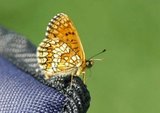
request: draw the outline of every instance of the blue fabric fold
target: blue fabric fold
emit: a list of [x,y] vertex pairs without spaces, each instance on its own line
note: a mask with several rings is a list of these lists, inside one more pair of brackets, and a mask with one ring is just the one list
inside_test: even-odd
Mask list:
[[0,113],[61,113],[62,109],[63,109],[67,102],[67,98],[62,94],[55,89],[42,84],[30,75],[24,72],[16,67],[7,60],[4,58],[0,56]]

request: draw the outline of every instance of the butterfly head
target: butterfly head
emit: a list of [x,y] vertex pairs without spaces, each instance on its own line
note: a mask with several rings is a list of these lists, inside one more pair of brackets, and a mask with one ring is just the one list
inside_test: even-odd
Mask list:
[[86,66],[87,68],[91,68],[93,66],[94,62],[92,59],[88,59],[90,60],[86,60]]
[[86,66],[87,68],[91,68],[93,65],[95,60],[103,60],[101,59],[91,59],[94,58],[96,56],[97,56],[102,53],[106,51],[106,49],[104,49],[104,50],[98,53],[91,57],[87,60],[86,61]]

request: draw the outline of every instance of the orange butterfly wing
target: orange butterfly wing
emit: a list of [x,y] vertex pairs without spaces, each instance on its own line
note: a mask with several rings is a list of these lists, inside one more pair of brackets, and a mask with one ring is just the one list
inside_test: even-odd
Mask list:
[[66,74],[79,75],[84,72],[86,65],[85,58],[85,54],[79,37],[77,31],[74,26],[72,22],[66,14],[60,13],[61,14],[57,14],[54,18],[53,17],[47,27],[46,37],[40,44],[37,50],[38,62],[40,66],[43,70],[46,78],[49,78],[57,74],[62,74],[62,75]]

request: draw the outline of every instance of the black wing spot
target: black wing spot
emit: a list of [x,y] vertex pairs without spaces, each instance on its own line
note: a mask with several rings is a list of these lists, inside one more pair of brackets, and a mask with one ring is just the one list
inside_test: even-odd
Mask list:
[[49,28],[53,29],[52,25],[48,25]]

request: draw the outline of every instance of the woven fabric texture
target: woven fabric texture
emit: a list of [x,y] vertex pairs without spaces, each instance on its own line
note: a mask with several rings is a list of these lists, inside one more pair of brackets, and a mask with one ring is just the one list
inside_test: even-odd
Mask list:
[[0,113],[46,113],[57,113],[61,112],[64,106],[67,102],[67,100],[65,96],[64,95],[53,88],[49,87],[46,86],[36,80],[31,76],[29,74],[25,73],[17,68],[5,59],[1,57],[0,58],[0,104]]
[[90,95],[87,89],[86,85],[83,84],[82,80],[78,77],[74,77],[72,83],[72,87],[70,87],[71,82],[70,75],[64,77],[62,76],[57,76],[48,80],[43,79],[44,76],[41,70],[37,64],[36,53],[36,47],[31,42],[27,40],[22,36],[1,27],[0,28],[0,79],[0,112],[9,113],[16,113],[20,112],[33,113],[51,113],[49,112],[56,113],[86,113],[90,105]]

